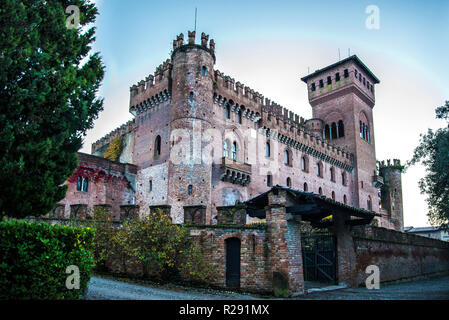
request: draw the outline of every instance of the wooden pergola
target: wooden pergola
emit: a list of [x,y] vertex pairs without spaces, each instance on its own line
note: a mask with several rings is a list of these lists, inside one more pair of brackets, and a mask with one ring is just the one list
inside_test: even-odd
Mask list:
[[244,203],[246,207],[246,211],[250,217],[254,217],[263,219],[266,218],[266,206],[268,206],[268,195],[271,191],[276,195],[281,190],[285,190],[287,195],[286,209],[286,213],[290,214],[294,217],[300,217],[304,221],[310,221],[313,227],[322,228],[332,226],[334,221],[333,216],[338,215],[344,217],[345,224],[350,225],[360,225],[369,224],[375,216],[380,216],[380,214],[359,208],[352,207],[318,194],[296,190],[283,186],[276,185],[268,191],[248,200]]

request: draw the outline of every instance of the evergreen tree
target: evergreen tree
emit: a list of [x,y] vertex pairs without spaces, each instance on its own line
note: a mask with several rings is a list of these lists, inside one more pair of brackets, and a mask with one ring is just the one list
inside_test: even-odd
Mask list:
[[[77,167],[77,152],[81,147],[83,138],[103,107],[103,100],[95,97],[104,75],[104,69],[98,52],[89,56],[95,33],[95,28],[91,26],[98,13],[95,5],[86,0],[2,0],[0,11],[0,184],[0,216],[21,217],[43,215],[52,210],[56,203],[65,197],[66,187],[62,185]],[[79,10],[79,26],[71,28],[78,20],[65,10],[71,5],[75,5]]]
[[412,160],[407,165],[412,165],[420,162],[426,167],[426,176],[420,180],[419,185],[421,192],[427,195],[427,201],[429,209],[429,219],[432,224],[448,227],[449,217],[449,101],[446,101],[444,105],[436,109],[436,118],[448,121],[448,127],[439,129],[435,131],[429,128],[427,134],[421,136],[420,144],[415,150]]

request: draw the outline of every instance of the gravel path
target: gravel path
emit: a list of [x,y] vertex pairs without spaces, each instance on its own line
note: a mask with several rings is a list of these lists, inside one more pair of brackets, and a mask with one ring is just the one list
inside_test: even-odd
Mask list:
[[86,300],[224,300],[232,300],[236,299],[240,300],[257,299],[256,297],[249,295],[235,293],[215,290],[180,288],[173,286],[168,287],[163,286],[159,287],[151,285],[134,284],[126,282],[114,280],[106,278],[92,277],[89,284],[88,291],[85,297]]
[[[162,286],[135,284],[106,278],[92,277],[90,282],[88,291],[85,297],[86,300],[236,300],[261,299],[261,297],[256,295],[242,294],[217,290],[197,289],[186,288],[174,286]],[[369,290],[365,288],[347,288],[334,291],[320,292],[316,292],[293,298],[300,300],[415,300],[449,300],[449,276],[423,280],[393,284],[381,284],[380,290]]]

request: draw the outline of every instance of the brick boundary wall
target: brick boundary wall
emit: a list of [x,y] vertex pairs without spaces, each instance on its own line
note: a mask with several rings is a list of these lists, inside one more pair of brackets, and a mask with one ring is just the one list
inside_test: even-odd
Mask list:
[[206,259],[210,261],[218,273],[217,277],[212,285],[226,289],[226,239],[233,238],[238,238],[241,242],[240,279],[240,290],[250,292],[264,293],[273,292],[272,284],[268,276],[271,270],[268,261],[269,250],[266,236],[267,232],[265,226],[227,226],[206,225],[202,226],[188,226],[191,230],[191,237],[195,238],[203,246]]
[[367,266],[372,265],[378,265],[380,273],[380,282],[386,282],[435,274],[449,272],[449,243],[443,241],[372,226],[358,226],[351,229],[356,259],[355,273],[356,279],[356,285],[365,285],[365,281],[368,275],[365,272]]

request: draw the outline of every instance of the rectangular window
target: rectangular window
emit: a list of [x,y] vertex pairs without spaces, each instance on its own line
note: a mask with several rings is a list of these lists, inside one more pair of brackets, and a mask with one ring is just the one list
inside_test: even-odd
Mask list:
[[358,71],[356,70],[354,70],[355,77],[356,79],[358,75]]
[[270,187],[271,187],[272,183],[272,176],[271,175],[267,175],[267,186]]
[[327,84],[330,85],[332,84],[332,80],[330,76],[328,76],[327,79]]
[[149,192],[152,192],[152,189],[153,185],[152,180],[149,180]]
[[335,78],[336,82],[340,81],[340,74],[338,73],[336,73]]
[[347,78],[349,77],[349,74],[348,69],[345,69],[344,72],[344,77]]
[[321,80],[319,80],[319,84],[320,88],[323,88],[324,86],[324,82],[321,78]]
[[316,89],[315,83],[312,83],[311,87],[311,91],[314,92]]

